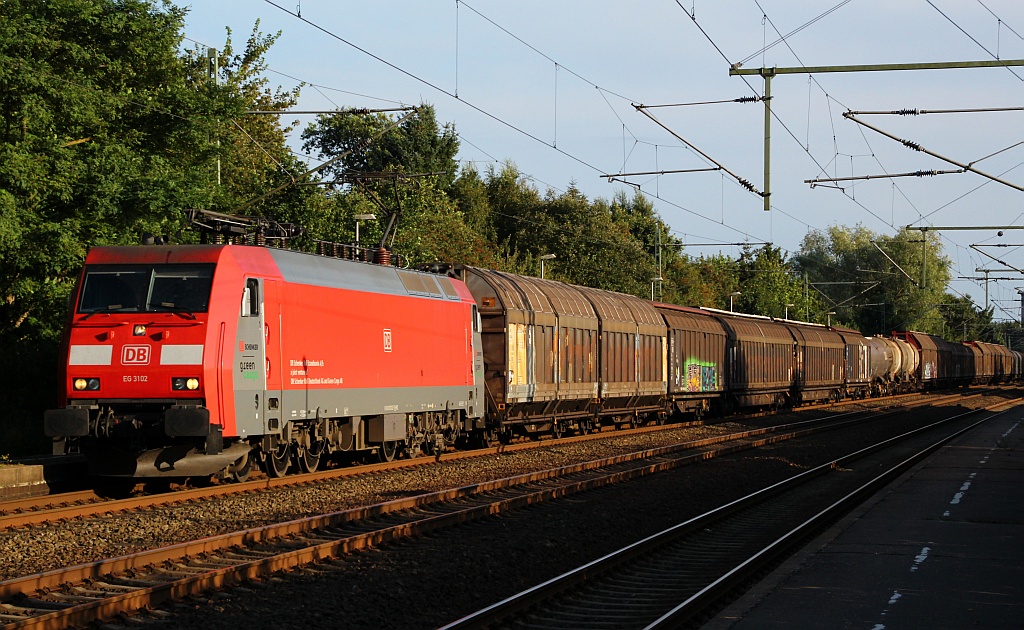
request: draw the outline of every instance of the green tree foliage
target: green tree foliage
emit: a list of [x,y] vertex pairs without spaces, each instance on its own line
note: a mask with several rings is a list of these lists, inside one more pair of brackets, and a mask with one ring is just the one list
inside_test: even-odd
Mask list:
[[[370,114],[350,111],[321,116],[301,133],[305,150],[318,153],[324,160],[336,160],[321,170],[320,175],[335,190],[328,197],[329,205],[303,223],[313,237],[324,240],[353,241],[356,214],[374,214],[378,220],[367,225],[363,245],[379,245],[392,214],[398,214],[384,245],[396,247],[406,263],[435,262],[439,256],[460,254],[468,262],[481,262],[486,259],[483,232],[473,232],[448,194],[456,179],[458,142],[453,125],[439,125],[432,105],[421,105],[403,121],[400,115]],[[458,189],[461,193],[482,202],[478,184],[467,175]],[[488,209],[479,206],[474,218],[484,222]],[[431,231],[415,237],[409,234],[418,226]],[[483,231],[487,224],[477,226]]]
[[[682,258],[671,263],[665,270],[666,301],[689,306],[703,306],[724,309],[729,307],[729,294],[739,290],[738,260],[722,254],[703,255],[698,258]],[[742,311],[742,303],[734,300],[734,308],[739,306]]]
[[466,227],[491,243],[496,242],[491,205],[486,183],[472,163],[462,168],[449,193],[453,201],[462,213],[463,222]]
[[[264,217],[280,221],[303,222],[323,207],[323,193],[311,186],[291,186],[264,197],[266,193],[288,184],[297,183],[308,168],[287,147],[287,135],[295,129],[299,121],[283,121],[280,116],[272,114],[248,114],[239,112],[235,117],[219,119],[208,141],[219,148],[217,157],[206,164],[214,195],[208,208],[218,211]],[[193,89],[219,99],[229,98],[248,110],[264,112],[283,112],[298,102],[299,88],[287,90],[271,87],[264,75],[266,68],[265,55],[280,35],[262,35],[256,22],[242,50],[236,52],[229,28],[225,43],[219,52],[216,82],[211,78],[207,49],[197,48],[185,52],[186,71]]]
[[203,176],[195,171],[196,161],[182,169],[172,156],[190,154],[202,158],[212,153],[204,137],[210,126],[197,130],[183,113],[196,110],[200,98],[187,86],[176,51],[182,14],[171,6],[159,11],[146,2],[23,2],[16,0],[0,4],[0,67],[4,77],[0,103],[5,123],[0,140],[0,208],[4,246],[0,254],[0,281],[4,295],[0,328],[2,334],[53,337],[60,331],[53,314],[59,312],[89,243],[128,242],[143,228],[158,230],[167,222],[167,208],[202,204],[209,196],[195,181]]
[[809,295],[805,295],[802,279],[794,270],[780,248],[765,245],[756,250],[745,249],[738,262],[739,290],[742,294],[739,299],[743,311],[751,313],[776,317],[784,317],[788,314],[791,319],[803,319],[809,317],[811,321],[823,322],[829,320],[822,318],[821,304]]
[[[287,106],[294,94],[268,94],[260,77],[261,57],[273,40],[253,33],[244,51],[236,56],[226,45],[219,84],[209,80],[205,56],[180,54],[184,11],[170,4],[136,0],[6,0],[0,4],[0,334],[0,371],[13,395],[4,435],[18,443],[18,427],[39,427],[42,408],[53,406],[58,342],[69,295],[87,251],[93,245],[138,243],[144,233],[179,235],[187,208],[229,208],[261,185],[268,168],[256,175],[251,151],[232,121],[243,120],[246,108]],[[293,172],[296,164],[286,162],[282,135],[273,130],[276,119],[248,132]],[[218,157],[226,186],[216,184]]]
[[460,146],[453,124],[439,125],[432,105],[419,105],[414,114],[401,124],[380,135],[399,118],[383,114],[361,114],[357,112],[344,112],[321,116],[302,133],[305,151],[317,151],[325,159],[341,158],[323,170],[324,175],[336,177],[351,177],[369,173],[395,172],[410,175],[433,173],[441,189],[446,190],[456,178],[458,164],[455,158]]
[[795,258],[797,270],[807,274],[811,288],[823,299],[828,309],[836,312],[840,320],[868,333],[885,333],[895,329],[912,329],[941,335],[943,320],[938,307],[944,300],[944,290],[950,279],[950,262],[942,253],[941,242],[935,232],[925,232],[924,243],[919,232],[901,232],[895,236],[879,235],[859,225],[853,228],[834,226],[825,232],[811,232],[804,238],[800,252]]

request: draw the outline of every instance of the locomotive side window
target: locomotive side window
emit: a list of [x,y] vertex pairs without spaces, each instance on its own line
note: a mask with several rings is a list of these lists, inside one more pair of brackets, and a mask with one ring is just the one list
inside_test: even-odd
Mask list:
[[212,283],[213,265],[94,265],[86,268],[82,292],[78,307],[78,313],[117,312],[156,312],[167,311],[187,313],[207,312]]
[[258,279],[250,278],[246,280],[246,285],[243,296],[242,313],[242,317],[258,316],[260,311],[259,283]]

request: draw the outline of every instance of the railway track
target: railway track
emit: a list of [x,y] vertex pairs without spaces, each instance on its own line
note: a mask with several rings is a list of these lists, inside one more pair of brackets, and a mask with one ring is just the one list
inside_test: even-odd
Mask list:
[[[863,411],[823,420],[810,420],[749,432],[742,440],[733,436],[722,436],[694,443],[649,450],[378,504],[373,506],[266,526],[0,582],[0,620],[14,628],[79,625],[120,612],[159,604],[163,601],[268,575],[281,569],[348,553],[361,548],[479,518],[736,451],[862,421]],[[960,395],[943,398],[962,401]]]
[[[424,457],[334,469],[279,478],[271,478],[199,488],[189,488],[120,499],[113,498],[101,490],[85,490],[4,502],[0,502],[0,530],[53,524],[72,519],[87,518],[107,514],[149,509],[190,502],[264,491],[277,488],[295,487],[329,480],[400,469],[433,465],[438,463],[552,446],[556,444],[565,444],[697,426],[703,423],[682,423],[670,425],[651,426],[612,432],[602,432],[539,442],[527,442],[476,450],[445,453],[438,457],[428,458]],[[912,394],[886,399],[884,404],[859,412],[868,414],[877,409],[907,408],[923,404],[941,404],[964,399],[964,394],[952,394],[934,397]],[[821,411],[865,401],[845,401],[829,407],[804,407],[801,411]],[[980,396],[981,392],[971,392],[968,396]],[[741,433],[732,439],[742,439],[746,437]]]
[[465,630],[473,628],[643,628],[647,630],[696,626],[703,622],[764,571],[873,494],[951,440],[990,418],[979,413],[1015,403],[1011,400],[954,416],[852,452],[689,520],[444,626],[445,630]]

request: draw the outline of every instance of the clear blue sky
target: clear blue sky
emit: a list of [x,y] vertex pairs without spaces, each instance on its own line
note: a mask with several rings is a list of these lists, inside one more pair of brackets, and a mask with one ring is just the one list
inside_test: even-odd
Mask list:
[[[258,19],[263,33],[283,32],[268,56],[270,82],[288,88],[305,81],[299,108],[380,107],[427,102],[436,106],[440,122],[454,122],[462,140],[460,158],[484,168],[509,159],[541,189],[564,190],[572,181],[591,199],[633,188],[608,181],[601,174],[707,168],[709,163],[631,106],[728,100],[762,94],[763,80],[728,76],[729,65],[742,61],[744,68],[1024,59],[1024,3],[1020,0],[848,0],[810,1],[604,0],[379,0],[375,2],[308,0],[221,0],[189,3],[186,37],[219,48],[230,26],[236,45],[242,45]],[[841,187],[811,187],[803,180],[953,169],[952,165],[913,150],[842,117],[843,111],[1024,107],[1024,67],[983,69],[780,76],[773,80],[772,212],[762,211],[762,200],[720,172],[631,176],[675,233],[687,243],[769,241],[794,253],[808,230],[861,223],[875,232],[892,235],[903,225],[1024,225],[1024,193],[972,173],[846,182]],[[948,157],[1024,186],[1024,143],[1024,116],[1012,112],[861,117],[868,123]],[[759,189],[763,187],[764,105],[725,103],[648,110],[674,132]],[[1001,267],[970,245],[1024,244],[1024,232],[943,231],[955,276],[976,276],[975,269]],[[990,283],[997,319],[1015,318],[1018,280]],[[1024,270],[1024,247],[979,248]],[[984,303],[983,283],[957,280],[951,288]],[[736,252],[736,247],[691,247],[687,253]]]

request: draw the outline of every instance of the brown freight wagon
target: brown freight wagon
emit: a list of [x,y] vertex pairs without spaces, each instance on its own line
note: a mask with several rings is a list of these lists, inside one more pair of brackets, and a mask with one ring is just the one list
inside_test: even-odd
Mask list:
[[786,325],[761,316],[735,314],[715,309],[700,309],[713,314],[725,327],[727,334],[726,372],[727,376],[726,387],[729,393],[728,406],[750,407],[759,406],[785,406],[800,396],[796,390],[797,348],[795,339]]
[[485,389],[489,420],[499,427],[502,439],[517,434],[531,435],[568,428],[587,429],[597,407],[598,397],[598,374],[597,365],[599,320],[590,302],[575,286],[473,267],[458,267],[457,271],[466,283],[477,303],[482,325],[481,332],[485,367]]
[[993,381],[995,367],[993,354],[984,350],[978,342],[963,341],[962,344],[971,352],[973,364],[973,384],[986,384]]
[[606,424],[637,424],[646,419],[661,419],[665,418],[666,384],[666,350],[667,342],[665,321],[651,303],[630,295],[582,287],[575,287],[590,301],[598,318],[599,332],[598,374],[600,406],[596,411],[599,420]]
[[726,388],[726,347],[728,332],[723,322],[706,310],[660,303],[656,305],[668,326],[668,396],[674,408],[680,413],[692,413],[699,418],[710,409],[720,407]]
[[987,375],[989,378],[986,382],[1005,382],[1010,380],[1014,370],[1014,359],[1012,351],[1001,345],[978,341],[972,343],[978,347],[985,358],[986,363],[989,368]]
[[793,404],[829,399],[837,402],[842,397],[846,379],[845,341],[838,333],[823,325],[790,322],[786,325],[792,333],[797,345],[797,368]]
[[[870,341],[857,330],[838,327],[832,328],[842,338],[844,345],[845,379],[844,395],[853,398],[864,398],[871,394],[873,377],[871,364],[872,358],[872,349]],[[879,359],[888,367],[891,363],[891,358],[887,360],[884,356]],[[885,347],[876,347],[875,352],[882,351],[883,356]]]

